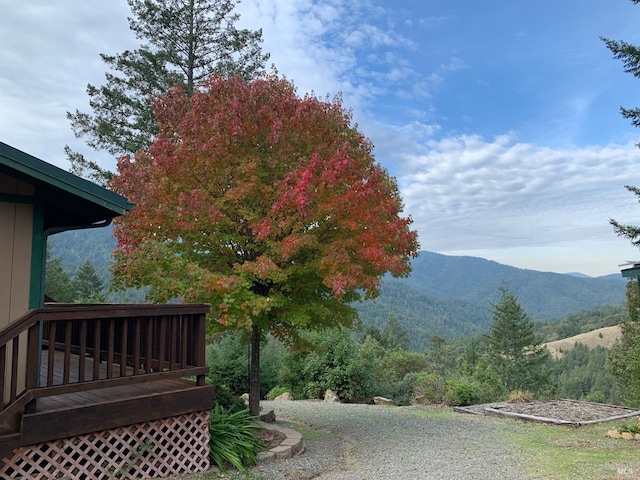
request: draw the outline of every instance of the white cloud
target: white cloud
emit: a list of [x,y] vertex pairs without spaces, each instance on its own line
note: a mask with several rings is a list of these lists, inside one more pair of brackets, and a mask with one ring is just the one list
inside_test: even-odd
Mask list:
[[633,198],[622,186],[638,179],[637,164],[640,153],[633,144],[569,149],[553,149],[518,142],[514,137],[504,135],[489,141],[474,135],[426,141],[416,153],[404,153],[397,175],[408,213],[412,215],[426,249],[442,252],[505,248],[521,248],[588,239],[602,241],[613,239],[613,234],[607,218],[633,219],[640,216]]
[[[607,221],[610,216],[631,223],[639,223],[640,211],[634,197],[623,189],[624,184],[640,185],[639,150],[626,140],[625,132],[602,134],[609,146],[567,147],[589,137],[584,126],[598,116],[595,103],[611,103],[611,123],[622,122],[616,114],[617,104],[628,104],[629,95],[603,99],[603,95],[631,91],[632,79],[619,89],[619,78],[592,66],[612,60],[597,38],[599,27],[581,28],[602,51],[586,63],[589,75],[581,74],[585,51],[579,38],[556,43],[558,33],[540,31],[535,23],[527,25],[526,11],[513,33],[526,32],[511,45],[500,44],[500,50],[490,50],[500,38],[489,33],[470,44],[461,10],[448,6],[430,18],[421,7],[398,6],[389,0],[242,0],[237,9],[242,27],[263,29],[264,45],[280,73],[293,80],[300,93],[313,92],[320,96],[342,94],[344,107],[352,109],[360,130],[374,141],[376,157],[398,180],[408,213],[413,216],[424,249],[442,252],[474,254],[513,264],[560,265],[573,253],[583,259],[601,259],[601,269],[634,255],[627,253],[628,241],[615,238]],[[130,14],[126,0],[94,1],[72,0],[29,0],[17,8],[12,0],[0,0],[0,139],[66,169],[63,145],[78,146],[64,115],[69,110],[87,111],[86,83],[103,84],[105,68],[98,53],[116,53],[138,46],[125,19]],[[491,90],[476,88],[482,82],[494,87],[495,102],[489,101]],[[621,26],[620,35],[637,35],[631,27]],[[598,0],[599,11],[612,11],[608,2]],[[107,168],[113,168],[113,159],[97,155]],[[563,81],[558,74],[575,69],[575,73]],[[501,89],[516,89],[512,96],[499,95]],[[494,137],[474,135],[480,131],[500,134]],[[545,17],[543,26],[551,30],[554,25]],[[528,111],[519,102],[531,100]],[[499,128],[487,124],[496,120]]]

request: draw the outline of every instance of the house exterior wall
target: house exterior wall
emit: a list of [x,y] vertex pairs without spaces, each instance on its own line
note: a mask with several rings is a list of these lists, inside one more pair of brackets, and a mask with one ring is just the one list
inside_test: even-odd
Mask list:
[[[34,208],[33,202],[29,203],[29,198],[33,198],[34,191],[32,186],[0,173],[0,328],[4,327],[30,310],[30,302],[32,263],[32,247]],[[18,372],[22,373],[26,368],[26,356],[22,354],[18,361]],[[25,332],[20,339],[20,350],[26,354],[26,345],[27,337]],[[4,398],[8,397],[10,385],[5,386]],[[7,354],[11,356],[11,345],[9,345]],[[24,384],[18,384],[19,389],[24,388]],[[18,375],[21,383],[24,375]],[[8,361],[6,369],[11,368]],[[17,201],[10,201],[13,197]]]
[[[33,197],[34,191],[32,186],[5,175],[0,175],[0,329],[30,310],[29,305],[32,265],[32,247],[34,207],[33,203],[27,203],[29,197]],[[13,195],[18,201],[10,201]]]

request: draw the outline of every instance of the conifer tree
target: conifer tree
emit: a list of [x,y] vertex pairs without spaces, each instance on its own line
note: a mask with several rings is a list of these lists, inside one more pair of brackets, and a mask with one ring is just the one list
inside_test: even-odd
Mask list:
[[85,261],[78,270],[75,275],[73,285],[77,301],[82,302],[103,302],[106,300],[103,294],[104,284],[102,280],[101,280],[91,262]]
[[72,303],[75,299],[74,290],[71,275],[63,267],[60,257],[52,258],[51,248],[47,245],[47,255],[45,275],[45,294],[52,300],[62,303]]
[[[268,55],[261,52],[262,32],[237,28],[238,14],[232,12],[238,2],[234,0],[127,0],[133,16],[129,18],[130,28],[143,43],[138,49],[114,55],[100,54],[110,71],[105,73],[106,84],[99,87],[89,84],[86,88],[92,113],[66,112],[76,137],[83,138],[88,146],[96,150],[103,150],[114,156],[133,154],[151,144],[159,129],[152,111],[152,101],[175,85],[181,85],[189,95],[207,78],[213,74],[229,76],[239,75],[248,80],[263,72]],[[105,185],[113,174],[95,162],[66,146],[65,150],[72,166],[70,171]]]
[[[635,281],[630,281],[627,287],[627,301],[629,316],[629,320],[623,323],[621,339],[615,344],[607,358],[607,366],[610,372],[615,376],[621,391],[621,396],[628,405],[640,406],[640,324],[638,316],[637,285]],[[640,78],[640,47],[625,42],[602,38],[606,45],[613,54],[615,59],[622,60],[625,72],[630,73],[636,78]],[[622,224],[612,218],[609,220],[617,235],[629,239],[632,245],[640,248],[640,226]],[[640,107],[630,108],[620,107],[623,117],[629,119],[634,126],[640,126]],[[634,194],[640,201],[640,188],[626,184],[625,188]],[[640,0],[631,0],[635,4],[639,4]]]
[[640,301],[639,286],[635,279],[628,282],[626,291],[628,312],[628,320],[622,323],[622,332],[621,337],[611,348],[607,356],[607,369],[615,378],[620,390],[621,397],[625,404],[634,407],[640,407]]
[[507,390],[527,389],[535,392],[545,386],[548,381],[548,373],[545,368],[545,364],[549,358],[549,352],[542,344],[541,340],[536,337],[533,328],[533,322],[519,304],[515,295],[506,287],[502,286],[499,290],[501,295],[500,301],[493,305],[493,318],[488,336],[488,359],[491,366],[500,376]]

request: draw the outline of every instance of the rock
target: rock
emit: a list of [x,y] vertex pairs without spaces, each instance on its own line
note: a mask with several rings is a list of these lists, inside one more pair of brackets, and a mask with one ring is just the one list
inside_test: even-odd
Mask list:
[[247,405],[249,404],[249,394],[247,393],[243,393],[239,398]]
[[324,401],[327,402],[333,402],[338,403],[341,401],[336,393],[329,389],[327,389],[324,396]]
[[383,397],[377,396],[373,398],[375,406],[376,405],[393,405],[393,400]]
[[259,415],[258,416],[258,420],[265,423],[275,423],[276,419],[275,413],[273,409],[266,410],[261,407],[261,410]]
[[293,398],[292,394],[288,392],[285,392],[280,395],[274,398],[274,401],[291,401],[294,399]]

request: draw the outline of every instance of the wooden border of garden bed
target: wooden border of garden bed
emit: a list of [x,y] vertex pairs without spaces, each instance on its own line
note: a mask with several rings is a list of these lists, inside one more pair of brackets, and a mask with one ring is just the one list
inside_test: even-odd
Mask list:
[[603,404],[566,399],[561,399],[551,402],[531,402],[538,404],[563,402],[567,402],[596,407],[607,407],[626,412],[621,414],[579,421],[564,420],[560,418],[554,418],[549,416],[535,415],[513,411],[504,411],[503,409],[507,407],[512,407],[518,404],[495,403],[480,405],[476,405],[465,407],[455,407],[453,410],[459,413],[467,413],[498,416],[500,417],[517,419],[525,421],[541,423],[552,425],[578,427],[593,424],[614,421],[632,417],[640,416],[640,410],[622,406]]

